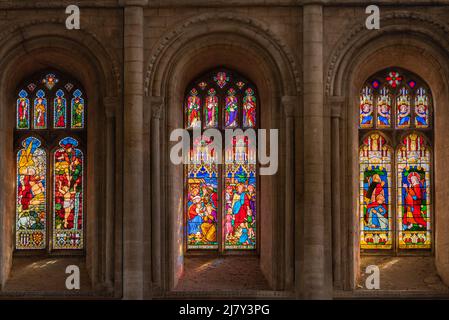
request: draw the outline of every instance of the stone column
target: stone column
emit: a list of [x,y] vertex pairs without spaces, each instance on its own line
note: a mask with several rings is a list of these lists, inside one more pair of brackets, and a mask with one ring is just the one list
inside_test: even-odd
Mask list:
[[144,53],[143,42],[144,16],[143,7],[148,4],[148,0],[120,0],[124,8],[124,191],[123,222],[124,226],[123,293],[125,299],[141,299],[143,295],[143,222],[143,148],[143,67],[143,57]]
[[295,172],[294,158],[295,152],[295,136],[294,113],[298,103],[297,96],[284,96],[282,99],[282,103],[284,110],[286,122],[285,125],[285,148],[286,146],[285,157],[286,161],[285,166],[285,224],[284,230],[285,240],[285,286],[287,290],[291,289],[294,283],[294,264],[295,246],[294,229],[295,221],[294,217],[295,209],[294,201],[295,197],[295,186],[294,182]]
[[164,101],[162,97],[152,97],[150,101],[152,114],[151,125],[151,176],[152,180],[151,191],[152,204],[151,202],[152,222],[152,235],[151,239],[152,243],[152,251],[153,255],[152,260],[152,280],[156,288],[161,288],[162,284],[161,283],[162,272],[161,263],[161,247],[162,243],[161,232],[162,225],[161,220],[161,170],[160,157],[161,153],[160,134],[160,125]]
[[341,255],[341,229],[342,231],[341,224],[341,181],[340,174],[341,170],[340,153],[340,122],[342,107],[344,101],[344,97],[328,97],[328,105],[331,112],[331,172],[333,172],[331,177],[332,211],[332,254],[333,276],[333,282],[336,289],[341,287],[342,274]]
[[106,118],[106,131],[105,135],[106,143],[106,166],[105,170],[106,176],[105,222],[104,257],[104,281],[108,291],[113,291],[115,257],[114,253],[115,233],[115,186],[116,182],[115,175],[116,156],[115,147],[115,132],[116,110],[119,104],[119,99],[116,97],[105,97],[103,100]]
[[304,202],[303,269],[301,273],[303,278],[301,290],[304,299],[314,299],[327,298],[327,292],[325,283],[326,262],[324,246],[324,234],[325,230],[324,215],[324,126],[323,81],[323,7],[318,4],[309,4],[304,6],[303,13],[303,53],[304,76],[303,80],[304,88]]

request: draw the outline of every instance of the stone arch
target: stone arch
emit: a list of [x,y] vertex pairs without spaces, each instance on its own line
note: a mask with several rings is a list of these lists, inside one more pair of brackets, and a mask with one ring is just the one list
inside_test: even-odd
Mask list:
[[264,51],[268,52],[273,59],[280,73],[285,95],[295,95],[301,91],[300,78],[302,74],[293,54],[284,42],[270,30],[269,26],[260,21],[232,13],[223,12],[215,14],[209,13],[194,17],[179,24],[167,33],[156,45],[147,63],[147,69],[145,77],[145,90],[147,95],[161,95],[161,88],[157,85],[163,82],[162,77],[167,75],[159,70],[163,69],[167,70],[168,59],[163,57],[172,57],[176,51],[184,46],[187,41],[206,34],[217,33],[230,33],[241,34],[245,37],[249,38],[252,42],[259,44]]
[[[113,256],[114,244],[109,247],[99,234],[106,233],[105,210],[112,205],[107,202],[119,202],[121,198],[115,199],[113,194],[104,194],[103,185],[111,184],[113,191],[119,185],[118,180],[111,175],[107,176],[104,170],[105,166],[113,165],[118,154],[114,152],[115,146],[110,144],[107,148],[104,142],[109,119],[119,118],[122,111],[119,107],[120,83],[120,69],[116,58],[107,51],[94,34],[82,30],[78,31],[65,30],[65,21],[56,19],[30,21],[13,27],[2,33],[0,55],[0,106],[4,111],[0,120],[1,133],[0,137],[2,153],[8,155],[12,149],[12,134],[14,126],[14,108],[7,108],[15,103],[14,92],[20,81],[40,70],[51,68],[72,76],[83,84],[88,100],[88,118],[95,121],[88,121],[87,168],[87,228],[86,239],[88,243],[86,251],[86,262],[93,289],[103,293],[117,289],[116,293],[120,294],[121,280],[114,277],[115,259],[121,259],[121,256]],[[12,261],[12,238],[8,228],[13,223],[9,213],[14,211],[14,186],[10,183],[5,183],[0,189],[2,230],[0,234],[2,246],[0,252],[3,263],[0,270],[1,284],[4,285],[10,272]],[[7,181],[14,181],[14,164],[11,157],[6,157],[6,161],[0,162],[2,170],[1,179]],[[121,134],[120,121],[113,125],[111,135]],[[108,233],[114,234],[117,227],[117,221],[110,220]],[[106,272],[106,277],[100,276]]]
[[424,15],[406,12],[393,12],[382,17],[380,30],[372,31],[366,29],[362,20],[356,23],[348,34],[340,41],[340,45],[334,50],[327,65],[327,74],[325,90],[328,99],[327,108],[336,107],[341,110],[340,133],[343,138],[338,150],[334,152],[332,161],[338,156],[342,165],[340,178],[347,187],[336,187],[340,190],[335,196],[343,203],[340,211],[333,210],[332,214],[340,216],[342,220],[339,230],[341,247],[334,248],[334,260],[340,262],[334,270],[334,279],[341,279],[342,283],[336,285],[348,289],[355,288],[359,270],[359,248],[357,236],[358,227],[354,219],[357,215],[353,208],[357,208],[358,159],[354,150],[358,150],[358,123],[357,119],[358,91],[366,80],[378,71],[391,67],[399,67],[417,74],[430,86],[434,100],[435,138],[432,150],[436,150],[434,165],[434,194],[436,199],[440,199],[435,205],[436,218],[435,263],[438,272],[445,283],[449,285],[449,258],[442,248],[448,243],[441,235],[447,231],[444,225],[448,219],[439,203],[448,198],[446,182],[443,177],[446,171],[442,163],[448,155],[445,149],[448,144],[447,133],[443,123],[449,119],[447,104],[449,94],[447,85],[449,78],[449,69],[444,61],[449,61],[449,43],[447,39],[449,28],[443,23]]
[[[299,77],[300,73],[296,63],[288,48],[269,32],[269,28],[254,20],[229,13],[205,14],[186,21],[168,33],[156,46],[147,62],[147,72],[145,80],[145,90],[154,111],[162,113],[157,116],[153,113],[153,120],[161,116],[161,128],[168,128],[164,131],[160,131],[161,141],[168,141],[171,129],[183,127],[183,118],[182,103],[186,86],[199,75],[218,66],[234,70],[249,79],[257,86],[262,107],[261,126],[267,129],[280,128],[280,143],[279,174],[272,177],[262,177],[260,182],[264,187],[266,193],[285,190],[282,182],[285,175],[284,159],[285,137],[282,129],[285,125],[285,117],[282,110],[281,101],[284,96],[295,97],[300,93]],[[171,144],[162,143],[160,152],[152,152],[152,161],[160,164],[166,163],[165,167],[161,167],[163,177],[160,182],[152,170],[152,186],[160,187],[167,196],[158,200],[152,199],[152,213],[154,221],[159,221],[154,215],[160,215],[162,230],[167,230],[167,236],[151,241],[161,243],[162,250],[157,257],[153,247],[153,261],[161,261],[158,267],[153,263],[153,270],[159,267],[160,272],[156,271],[163,287],[169,291],[174,288],[183,269],[182,225],[183,216],[182,207],[178,205],[183,195],[183,180],[182,167],[171,165],[168,157]],[[282,223],[274,219],[274,212],[283,212],[284,204],[280,202],[267,200],[260,205],[265,211],[265,219],[261,226],[267,232],[265,239],[261,241],[260,265],[272,288],[282,289],[286,286],[293,286],[285,283],[284,272],[285,265],[276,262],[284,259],[283,250],[273,250],[284,245],[284,237],[281,233]],[[294,104],[295,113],[299,111],[299,101],[295,100]],[[261,199],[271,199],[268,196],[264,197],[262,192]],[[160,204],[158,208],[153,207],[155,202]],[[279,213],[278,219],[282,218],[283,213]],[[288,270],[294,270],[293,266]],[[164,254],[168,259],[163,258]]]

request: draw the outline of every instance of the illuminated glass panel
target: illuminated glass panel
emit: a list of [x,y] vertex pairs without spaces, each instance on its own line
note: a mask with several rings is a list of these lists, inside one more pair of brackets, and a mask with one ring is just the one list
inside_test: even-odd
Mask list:
[[204,115],[205,122],[204,125],[205,128],[217,127],[218,125],[218,97],[216,96],[216,92],[212,87],[208,92],[208,94],[205,100]]
[[256,206],[256,189],[256,154],[255,149],[251,150],[248,146],[248,137],[240,136],[242,137],[234,137],[234,141],[232,145],[225,153],[225,206],[224,221],[225,249],[256,249],[256,215],[257,211]]
[[430,111],[429,102],[429,97],[427,94],[425,89],[421,87],[417,91],[415,97],[415,126],[418,128],[428,128],[429,126],[429,109]]
[[399,235],[399,248],[404,249],[426,249],[431,248],[431,154],[430,150],[427,146],[423,137],[415,132],[406,136],[403,140],[397,151],[397,216]]
[[34,101],[34,128],[37,129],[45,129],[47,126],[47,101],[45,97],[45,94],[43,90],[39,90],[36,94],[36,97]]
[[189,95],[187,99],[187,103],[186,107],[187,113],[187,128],[191,128],[200,127],[200,111],[201,109],[200,104],[201,100],[198,96],[198,92],[195,88],[191,90]]
[[41,141],[33,137],[28,137],[22,141],[22,148],[17,152],[17,172],[16,227],[16,249],[43,249],[46,245],[46,192],[47,184],[46,179],[47,159],[45,150],[41,148]]
[[56,92],[56,96],[54,100],[54,124],[53,122],[54,128],[65,128],[66,126],[66,100],[64,97],[64,93],[61,89]]
[[85,105],[84,100],[82,97],[82,92],[78,89],[74,91],[73,96],[71,103],[71,127],[76,129],[80,129],[84,128],[84,119]]
[[218,243],[217,236],[218,230],[218,196],[217,192],[218,184],[218,172],[217,166],[213,161],[213,151],[208,147],[211,142],[205,139],[194,142],[194,147],[191,151],[191,163],[188,165],[186,211],[187,249],[218,249]]
[[30,102],[28,98],[28,94],[25,90],[21,90],[19,93],[19,97],[17,100],[17,115],[16,113],[17,124],[16,122],[17,129],[30,129]]
[[362,91],[360,95],[360,109],[359,124],[360,128],[372,128],[374,123],[374,103],[372,90],[371,88],[367,86]]
[[256,124],[256,97],[254,96],[254,92],[251,88],[247,88],[245,92],[245,95],[243,99],[243,126],[246,128],[254,128]]
[[397,98],[397,127],[400,128],[409,128],[411,123],[411,101],[408,89],[407,90],[404,86],[402,89],[401,87],[399,94]]
[[390,91],[385,87],[379,91],[379,94],[377,100],[377,128],[390,128],[391,126],[392,99],[392,95],[388,92]]
[[391,202],[391,189],[392,151],[391,147],[387,145],[386,141],[379,133],[371,133],[364,141],[359,151],[360,171],[360,228],[361,232],[360,237],[360,245],[362,249],[392,249],[392,225]]
[[225,99],[225,126],[229,128],[234,128],[238,126],[238,113],[239,109],[238,105],[238,101],[235,90],[232,88],[228,90],[227,95]]
[[56,249],[83,249],[83,207],[84,203],[83,178],[84,160],[82,151],[77,148],[78,144],[78,140],[68,137],[61,140],[59,143],[60,148],[55,151],[54,156],[54,169],[53,176],[54,184],[53,207],[53,247]]

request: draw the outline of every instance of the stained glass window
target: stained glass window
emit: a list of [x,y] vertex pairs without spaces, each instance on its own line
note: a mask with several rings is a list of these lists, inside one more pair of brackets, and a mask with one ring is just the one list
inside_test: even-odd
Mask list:
[[218,123],[218,97],[216,96],[216,92],[212,87],[208,92],[208,96],[207,96],[205,101],[204,116],[205,122],[204,126],[207,127],[217,127]]
[[232,87],[230,90],[229,88],[225,101],[225,126],[230,128],[237,127],[238,125],[238,112],[239,114],[238,100],[235,93],[236,93],[234,89]]
[[16,214],[16,249],[43,249],[46,245],[46,226],[47,208],[46,203],[47,181],[47,158],[45,150],[41,146],[41,141],[33,137],[28,137],[22,141],[22,147],[17,154],[17,191]]
[[428,128],[429,126],[429,98],[427,94],[425,89],[421,87],[417,91],[417,93],[415,97],[415,126],[418,128]]
[[[204,137],[192,139],[192,149],[190,155],[190,163],[186,165],[185,208],[185,230],[186,246],[188,250],[207,249],[221,252],[232,250],[254,250],[257,246],[257,195],[256,150],[245,135],[235,135],[231,146],[225,147],[222,151],[224,158],[223,164],[214,163],[215,155],[210,138]],[[258,104],[257,91],[254,85],[247,79],[230,70],[218,69],[201,76],[187,88],[184,105],[186,129],[200,128],[200,120],[204,121],[202,129],[214,128],[221,129],[256,128]]]
[[[15,246],[16,250],[36,249],[48,251],[62,249],[84,249],[84,239],[84,169],[83,142],[86,138],[85,117],[86,104],[81,85],[75,79],[70,79],[55,71],[38,73],[29,77],[17,91],[16,124],[15,137],[17,154],[16,155],[17,184],[16,197],[16,241]],[[61,134],[66,134],[66,138],[60,140]],[[70,110],[69,111],[67,99],[69,99]],[[39,138],[33,134],[39,133]]]
[[360,97],[360,128],[372,128],[374,123],[374,106],[372,90],[370,87],[365,87],[362,91]]
[[213,161],[213,156],[212,151],[208,147],[210,140],[204,139],[197,142],[191,152],[191,162],[188,166],[187,189],[187,245],[188,249],[218,249],[218,241],[217,237],[218,229],[218,172],[217,166]]
[[359,130],[361,141],[359,153],[360,171],[360,196],[359,200],[360,238],[360,247],[365,250],[380,249],[393,251],[402,250],[431,249],[432,245],[431,221],[432,203],[432,183],[431,179],[432,159],[431,144],[433,135],[432,130],[432,100],[430,90],[426,83],[416,75],[398,68],[382,71],[370,78],[364,85],[360,94],[360,113]]
[[198,92],[194,87],[190,92],[190,94],[187,100],[186,108],[187,112],[187,128],[190,128],[199,127],[201,122],[200,117],[200,108],[201,110],[200,104],[201,100],[198,96]]
[[64,91],[60,89],[56,93],[56,97],[54,100],[54,128],[65,128],[66,126],[66,100],[64,97]]
[[411,121],[411,99],[409,94],[409,90],[406,89],[408,88],[403,87],[399,92],[399,94],[397,98],[397,127],[400,128],[406,128],[410,127]]
[[431,156],[430,150],[427,146],[424,137],[415,133],[406,136],[403,140],[397,151],[397,190],[399,242],[399,248],[410,249],[431,247],[431,223],[430,219],[431,207],[431,176],[430,172]]
[[224,223],[225,239],[225,249],[254,249],[256,242],[256,162],[254,150],[250,151],[248,147],[248,141],[243,137],[235,137],[232,145],[231,150],[226,150],[225,157],[225,215]]
[[16,117],[17,121],[17,125],[16,123],[18,129],[30,129],[30,102],[28,98],[28,94],[25,90],[21,90],[19,93],[19,97],[17,100],[17,113]]
[[47,126],[47,99],[45,98],[45,94],[43,90],[39,90],[36,95],[36,97],[34,101],[34,128],[37,129],[45,129]]
[[379,92],[378,98],[377,101],[377,127],[380,128],[390,128],[391,126],[391,117],[392,103],[392,99],[390,94],[388,88],[384,87]]
[[360,225],[361,235],[360,240],[361,248],[366,249],[374,248],[381,249],[392,249],[392,243],[391,194],[392,150],[383,136],[377,133],[373,133],[364,139],[359,151],[360,167]]
[[245,91],[245,95],[243,99],[243,126],[248,128],[248,127],[252,128],[255,127],[256,121],[256,98],[255,98],[253,90],[249,88]]
[[83,154],[81,150],[77,148],[78,142],[76,139],[69,137],[61,140],[59,143],[60,148],[55,151],[53,159],[54,163],[53,170],[54,191],[53,202],[53,240],[55,249],[79,249],[83,247],[83,171],[84,163]]

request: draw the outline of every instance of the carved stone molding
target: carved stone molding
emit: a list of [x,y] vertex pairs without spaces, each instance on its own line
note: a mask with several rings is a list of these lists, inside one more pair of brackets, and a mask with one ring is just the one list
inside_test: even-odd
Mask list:
[[152,114],[152,118],[155,119],[161,119],[162,115],[163,105],[164,107],[164,101],[163,97],[159,97],[153,96],[149,98]]
[[343,96],[331,96],[327,97],[327,103],[331,111],[331,117],[334,118],[340,118],[342,113],[344,102],[345,104],[345,97]]
[[247,28],[255,30],[256,33],[261,35],[270,42],[286,57],[296,85],[296,91],[300,92],[301,88],[300,84],[302,74],[300,69],[291,50],[283,41],[280,37],[271,30],[270,26],[263,23],[257,20],[229,12],[222,12],[218,13],[208,13],[196,16],[180,24],[170,31],[169,30],[157,46],[156,45],[149,60],[145,78],[145,89],[147,95],[156,62],[160,60],[165,51],[173,42],[178,41],[180,36],[187,31],[185,30],[195,25],[202,25],[210,21],[214,21],[216,23],[220,23],[216,20],[222,20],[239,23],[247,26]]
[[[381,24],[381,28],[375,31],[366,29],[365,22],[366,17],[363,17],[363,20],[359,20],[348,29],[349,30],[343,38],[338,41],[339,45],[333,50],[329,61],[325,89],[326,95],[331,95],[331,84],[337,71],[338,64],[347,52],[354,48],[354,44],[359,39],[363,38],[363,44],[373,37],[377,38],[382,35],[386,35],[393,31],[401,31],[397,29],[403,27],[405,31],[410,30],[410,26],[414,26],[420,28],[426,28],[431,31],[433,30],[437,30],[449,36],[449,26],[441,21],[437,20],[433,17],[413,12],[408,12],[400,11],[384,15],[382,15]],[[449,45],[445,39],[439,43],[449,52]]]
[[[66,34],[75,35],[79,34],[77,38],[65,37],[69,40],[74,40],[83,43],[87,43],[91,40],[108,56],[105,58],[111,61],[112,69],[112,73],[115,79],[117,91],[121,93],[121,68],[115,56],[108,51],[98,38],[96,34],[84,28],[83,28],[74,32],[69,32]],[[27,39],[23,39],[23,34],[22,30],[28,30],[34,26],[41,26],[44,24],[53,24],[57,26],[65,26],[65,19],[55,18],[47,18],[45,19],[40,19],[28,20],[22,23],[15,24],[11,27],[6,29],[2,32],[0,32],[0,45],[4,46],[7,41],[12,38],[15,33],[20,33],[20,38],[22,41]],[[89,45],[88,50],[92,49],[92,45]],[[48,36],[55,36],[55,34],[48,34]],[[62,30],[59,28],[54,28],[54,30]],[[95,55],[94,51],[91,52]]]

